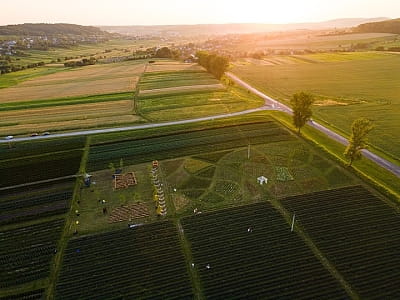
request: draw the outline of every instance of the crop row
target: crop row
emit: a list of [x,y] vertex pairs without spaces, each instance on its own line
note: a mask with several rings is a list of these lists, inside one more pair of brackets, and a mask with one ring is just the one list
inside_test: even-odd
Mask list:
[[48,139],[43,140],[20,142],[16,143],[12,142],[12,147],[10,148],[8,144],[0,144],[0,154],[1,160],[19,158],[23,156],[28,156],[41,155],[47,153],[54,152],[71,150],[76,149],[81,149],[84,147],[85,139],[86,138],[78,136],[79,137],[73,137],[53,139],[47,140]]
[[156,89],[163,88],[180,86],[189,85],[208,84],[212,84],[219,83],[219,81],[215,79],[215,77],[204,71],[192,71],[188,72],[182,71],[177,72],[150,73],[145,73],[142,77],[139,85],[141,90]]
[[69,202],[65,200],[56,201],[48,204],[37,206],[32,207],[25,209],[19,209],[11,211],[5,212],[0,212],[0,223],[1,225],[33,220],[45,217],[59,215],[57,214],[62,214],[67,212],[69,207]]
[[4,202],[0,202],[0,211],[8,211],[12,210],[25,208],[53,202],[65,200],[68,201],[72,198],[72,192],[68,191],[69,192],[61,192],[49,194],[26,198],[19,199],[15,199],[10,201]]
[[376,299],[396,299],[400,294],[400,216],[398,212],[389,206],[380,199],[361,186],[356,186],[292,197],[282,200],[283,207],[295,214],[299,223],[326,257],[333,263],[337,269],[359,294],[361,298]]
[[17,285],[48,277],[50,269],[50,262],[56,252],[57,244],[64,222],[62,219],[38,224],[0,232],[0,242],[2,246],[0,250],[0,263],[2,267],[0,273],[0,287],[3,288]]
[[23,198],[16,199],[4,202],[0,202],[0,224],[6,224],[36,219],[46,216],[51,216],[64,213],[68,210],[69,202],[72,197],[72,192],[68,191],[69,192],[61,192],[38,196],[25,199]]
[[207,299],[309,299],[344,299],[349,298],[339,284],[323,266],[296,233],[290,231],[290,227],[276,210],[269,203],[259,203],[246,206],[227,209],[183,218],[182,223],[185,234],[190,243],[193,257],[193,262],[200,278],[204,294]]
[[37,300],[44,299],[44,294],[45,290],[43,289],[37,289],[39,290],[35,290],[27,292],[17,294],[4,297],[1,297],[0,300]]
[[63,265],[56,289],[56,299],[108,299],[116,297],[127,299],[189,299],[193,297],[190,283],[175,226],[171,221],[165,221],[142,226],[74,239],[70,240],[64,255]]
[[81,150],[72,150],[67,152],[51,153],[39,156],[31,157],[27,159],[23,157],[13,160],[0,162],[0,176],[1,180],[0,187],[5,187],[44,180],[68,176],[76,174],[79,169],[82,152]]
[[91,147],[89,158],[89,170],[96,170],[105,169],[111,160],[117,163],[122,156],[127,163],[134,164],[159,159],[175,158],[181,156],[197,154],[204,152],[210,152],[245,146],[249,144],[255,144],[266,143],[290,139],[291,137],[288,132],[272,121],[267,123],[255,124],[198,131],[152,138],[95,146]]

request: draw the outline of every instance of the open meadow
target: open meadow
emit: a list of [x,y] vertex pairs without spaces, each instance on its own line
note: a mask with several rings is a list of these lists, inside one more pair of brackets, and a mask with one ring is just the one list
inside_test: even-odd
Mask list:
[[[400,55],[374,52],[370,53],[350,53],[297,55],[286,59],[299,60],[295,63],[285,63],[269,65],[244,62],[235,64],[232,71],[241,78],[267,94],[287,104],[292,94],[301,91],[311,92],[316,96],[317,101],[313,109],[315,118],[342,133],[349,135],[352,121],[359,117],[366,117],[374,121],[375,128],[370,135],[370,141],[371,145],[383,151],[397,161],[400,156],[400,120],[398,116],[400,112],[400,101],[398,96],[400,92],[400,73],[393,70],[400,68]],[[266,60],[275,59],[267,56]]]

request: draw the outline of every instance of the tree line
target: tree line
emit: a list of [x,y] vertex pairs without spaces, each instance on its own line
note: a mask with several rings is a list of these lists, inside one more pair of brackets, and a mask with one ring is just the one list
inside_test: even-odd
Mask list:
[[400,18],[396,19],[379,22],[374,22],[362,24],[358,26],[357,26],[355,31],[369,33],[391,33],[400,34]]
[[229,65],[229,61],[228,58],[215,54],[211,54],[205,51],[197,51],[196,55],[198,59],[198,63],[205,68],[208,72],[212,74],[218,79],[220,79],[227,69]]
[[[351,133],[348,144],[344,152],[344,156],[348,159],[350,167],[354,161],[360,160],[362,156],[362,150],[367,148],[368,142],[367,135],[374,127],[373,123],[369,119],[363,118],[357,118],[352,124],[351,129]],[[293,117],[292,115],[293,125],[298,129],[298,133],[300,133],[300,129],[309,121],[310,121],[312,116],[312,112],[311,108],[315,100],[313,95],[305,92],[300,92],[293,95],[290,101],[293,111]]]

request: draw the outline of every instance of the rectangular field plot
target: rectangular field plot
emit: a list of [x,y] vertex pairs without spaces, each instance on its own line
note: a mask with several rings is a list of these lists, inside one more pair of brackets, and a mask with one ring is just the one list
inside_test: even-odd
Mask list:
[[0,184],[0,188],[5,187],[46,180],[70,176],[74,175],[78,172],[81,160],[82,150],[73,150],[65,152],[49,153],[43,155],[31,157],[22,157],[9,160],[0,161],[0,176],[1,180]]
[[179,243],[176,229],[172,222],[169,221],[140,226],[132,229],[127,229],[70,240],[64,256],[63,267],[56,288],[56,299],[189,299],[193,298],[191,285]]
[[361,186],[355,186],[287,198],[281,201],[285,208],[296,214],[299,224],[311,238],[315,244],[361,297],[361,299],[400,299],[400,214]]
[[20,142],[13,144],[11,149],[8,144],[0,144],[0,154],[1,160],[21,158],[19,157],[26,156],[42,155],[47,153],[77,149],[83,149],[85,142],[86,137],[81,137],[77,137],[42,140],[38,140],[33,143],[32,141],[28,141]]
[[5,288],[45,278],[49,275],[50,269],[50,264],[51,260],[55,254],[57,248],[57,244],[65,221],[61,220],[47,222],[0,232],[0,260],[1,264],[0,273],[0,288]]
[[45,291],[44,289],[40,289],[32,291],[16,294],[4,297],[0,297],[0,300],[40,300],[44,299],[44,295]]
[[139,76],[144,70],[144,64],[136,62],[126,62],[122,63],[88,66],[39,77],[29,80],[10,88],[1,89],[0,94],[0,99],[2,103],[20,101],[46,99],[75,96],[126,92],[134,90]]
[[238,126],[232,126],[220,128],[216,128],[185,133],[180,133],[151,138],[98,145],[91,146],[88,163],[88,170],[92,171],[106,169],[111,161],[117,165],[121,157],[124,158],[125,164],[136,164],[151,161],[156,159],[160,159],[174,158],[182,156],[234,148],[250,144],[257,144],[289,140],[294,138],[276,122],[270,121],[261,123],[249,124]]
[[209,73],[203,70],[197,70],[193,71],[188,71],[166,72],[160,72],[144,73],[140,81],[140,90],[146,90],[158,89],[182,86],[203,85],[219,84],[219,81]]
[[276,210],[266,202],[239,207],[183,218],[182,223],[185,233],[190,243],[195,267],[199,274],[204,294],[207,299],[347,299],[348,297],[339,284],[323,266],[304,243],[300,237],[290,231],[290,227]]
[[31,197],[22,197],[8,201],[0,202],[0,225],[26,221],[54,215],[62,214],[68,211],[69,206],[69,202],[72,198],[72,191],[61,191],[53,193],[47,193],[43,195]]
[[205,70],[201,68],[197,70],[189,70],[154,72],[147,72],[143,74],[138,85],[139,93],[136,105],[137,112],[148,120],[155,121],[161,121],[192,118],[240,111],[261,106],[263,105],[263,100],[254,95],[250,95],[246,90],[234,86],[227,87]]

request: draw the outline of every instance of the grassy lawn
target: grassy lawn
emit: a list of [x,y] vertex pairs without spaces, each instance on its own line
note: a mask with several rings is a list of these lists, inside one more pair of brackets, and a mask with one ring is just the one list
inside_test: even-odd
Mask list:
[[[78,219],[80,223],[78,227],[80,233],[84,234],[90,232],[107,229],[108,230],[127,226],[127,223],[139,223],[153,221],[157,220],[155,209],[155,205],[153,199],[153,187],[150,174],[151,168],[151,162],[142,164],[123,167],[123,172],[134,172],[138,183],[137,185],[126,189],[114,190],[113,172],[109,169],[91,173],[94,184],[89,188],[84,188],[81,190],[79,208],[80,215]],[[120,208],[137,203],[139,209],[143,210],[144,206],[150,215],[144,217],[126,216],[126,220],[119,222],[110,220],[110,216]],[[107,213],[103,214],[103,208],[107,208]]]
[[[300,63],[276,65],[260,65],[248,64],[238,65],[233,68],[233,72],[243,79],[262,91],[282,101],[287,103],[293,93],[300,91],[309,91],[317,96],[318,101],[314,108],[315,118],[337,128],[341,132],[349,134],[352,121],[356,118],[361,116],[369,118],[374,121],[376,127],[370,135],[371,144],[390,155],[395,159],[400,157],[400,131],[396,129],[400,126],[399,115],[400,110],[400,102],[398,97],[400,90],[398,83],[400,79],[400,73],[392,71],[400,66],[400,56],[395,54],[365,54],[333,54],[333,56],[315,54],[316,63]],[[346,57],[345,61],[338,61],[341,57]],[[316,59],[325,60],[325,62],[318,62]],[[350,57],[355,59],[346,60]]]

